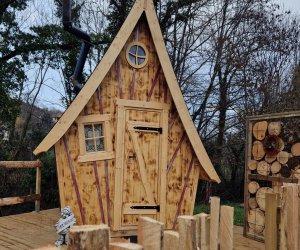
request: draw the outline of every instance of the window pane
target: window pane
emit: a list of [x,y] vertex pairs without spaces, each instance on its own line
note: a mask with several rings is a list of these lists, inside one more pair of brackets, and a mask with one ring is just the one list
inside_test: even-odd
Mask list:
[[137,48],[137,46],[135,45],[131,47],[129,52],[132,54],[136,54]]
[[104,138],[100,138],[96,139],[97,152],[98,151],[104,151]]
[[135,61],[136,58],[130,54],[129,57],[130,61],[134,64],[136,64],[136,59]]
[[94,152],[95,150],[94,143],[93,139],[89,140],[86,140],[86,152]]
[[84,126],[85,138],[93,138],[93,132],[92,125],[86,125]]
[[144,64],[145,59],[143,58],[138,58],[138,63],[140,66],[143,62]]
[[98,137],[103,136],[102,125],[103,124],[98,124],[94,125],[95,138],[96,137]]
[[141,56],[145,56],[146,55],[145,52],[143,48],[139,46],[138,49],[138,55]]

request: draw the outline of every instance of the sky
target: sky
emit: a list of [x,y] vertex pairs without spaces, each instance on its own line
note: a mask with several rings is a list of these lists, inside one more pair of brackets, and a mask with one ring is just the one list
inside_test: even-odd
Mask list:
[[279,0],[281,5],[282,3],[283,5],[286,9],[290,9],[293,12],[295,12],[295,14],[299,14],[300,16],[300,0]]
[[[62,86],[54,79],[49,79],[49,83],[52,87],[53,88],[46,87],[48,86],[43,86],[38,99],[38,106],[50,108],[48,109],[57,109],[63,111],[66,109],[62,106],[61,99],[61,95],[63,94],[64,90]],[[299,19],[300,17],[300,0],[274,0],[274,1],[279,3],[284,9],[291,10],[293,14],[299,15]],[[53,78],[57,78],[59,74],[57,73],[59,72],[52,72],[52,74]],[[52,2],[51,0],[49,1]]]

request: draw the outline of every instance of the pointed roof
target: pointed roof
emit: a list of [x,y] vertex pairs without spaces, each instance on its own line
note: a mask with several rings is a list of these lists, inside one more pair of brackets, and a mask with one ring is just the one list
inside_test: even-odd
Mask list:
[[36,155],[47,151],[64,135],[88,102],[106,75],[117,58],[144,11],[145,13],[156,50],[159,51],[158,55],[164,75],[177,110],[191,144],[202,167],[210,179],[219,183],[220,180],[214,168],[202,143],[191,118],[181,92],[172,66],[170,61],[153,4],[152,0],[136,0],[134,5],[128,16],[114,40],[106,53],[80,92],[59,120],[44,139],[33,152]]

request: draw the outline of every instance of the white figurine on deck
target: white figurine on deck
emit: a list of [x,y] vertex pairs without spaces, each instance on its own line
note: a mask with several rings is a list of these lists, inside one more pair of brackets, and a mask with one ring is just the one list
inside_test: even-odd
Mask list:
[[57,223],[55,224],[57,235],[58,233],[59,237],[57,241],[55,243],[56,246],[60,246],[64,244],[67,244],[69,239],[69,231],[70,227],[74,225],[76,222],[76,220],[72,212],[72,210],[70,206],[68,206],[66,207],[61,209],[61,217]]

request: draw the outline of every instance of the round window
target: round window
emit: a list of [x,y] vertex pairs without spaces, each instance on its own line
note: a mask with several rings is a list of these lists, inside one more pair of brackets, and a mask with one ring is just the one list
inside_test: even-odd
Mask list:
[[142,43],[138,42],[134,42],[130,44],[127,49],[126,56],[128,62],[132,67],[136,68],[140,68],[144,67],[147,63],[148,57],[147,53],[148,53],[146,48]]

